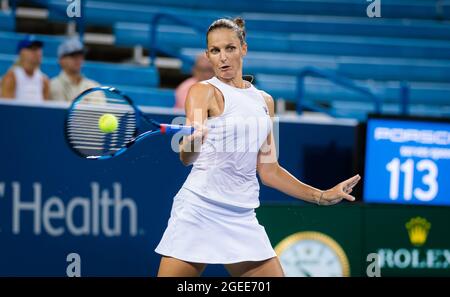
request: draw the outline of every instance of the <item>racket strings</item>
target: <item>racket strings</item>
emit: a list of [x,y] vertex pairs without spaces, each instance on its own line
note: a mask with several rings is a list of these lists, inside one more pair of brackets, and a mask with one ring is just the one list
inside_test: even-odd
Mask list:
[[[125,99],[114,97],[119,95],[109,93],[105,91],[99,95],[90,93],[86,95],[77,102],[69,113],[66,134],[70,145],[82,155],[86,157],[90,157],[94,158],[107,155],[112,155],[124,147],[135,136],[136,128],[136,114],[134,108]],[[99,126],[99,119],[106,114],[113,115],[117,120],[118,124],[116,129],[108,133],[101,130]],[[99,91],[94,92],[99,94]]]

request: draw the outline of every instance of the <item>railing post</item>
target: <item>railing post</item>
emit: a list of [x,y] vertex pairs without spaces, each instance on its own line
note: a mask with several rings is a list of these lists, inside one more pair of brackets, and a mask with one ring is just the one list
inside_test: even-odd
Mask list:
[[76,18],[77,27],[80,41],[83,43],[84,43],[85,24],[85,4],[86,0],[82,0],[80,6],[80,17]]
[[154,15],[150,24],[151,28],[150,29],[150,44],[149,48],[150,54],[149,52],[150,58],[150,66],[154,66],[155,65],[156,53],[157,50],[156,45],[157,39],[156,41],[157,28],[157,24],[162,15],[158,13]]
[[[16,0],[12,0],[9,6],[12,11],[13,15],[16,15],[16,11],[17,5]],[[6,6],[7,6],[8,6],[8,1],[6,1]],[[5,7],[7,8],[8,8],[8,7]]]
[[403,81],[400,86],[400,94],[401,110],[401,114],[403,115],[407,115],[409,112],[409,106],[410,92],[410,88],[407,82]]
[[379,97],[373,94],[371,94],[371,96],[374,102],[375,108],[375,113],[377,114],[381,114],[381,101]]
[[305,72],[303,71],[297,75],[297,97],[296,95],[297,100],[297,104],[296,108],[297,114],[301,114],[303,111],[304,84]]
[[[326,79],[336,84],[347,88],[365,95],[372,99],[374,103],[376,113],[381,114],[381,106],[382,102],[381,98],[374,93],[370,88],[357,85],[349,79],[342,77],[340,77],[335,74],[324,70],[320,70],[314,67],[305,67],[298,73],[296,77],[297,87],[296,95],[297,105],[297,112],[298,114],[302,113],[304,104],[303,101],[305,94],[305,83],[304,81],[306,76],[310,76],[322,78]],[[327,113],[331,115],[333,113],[325,111]]]

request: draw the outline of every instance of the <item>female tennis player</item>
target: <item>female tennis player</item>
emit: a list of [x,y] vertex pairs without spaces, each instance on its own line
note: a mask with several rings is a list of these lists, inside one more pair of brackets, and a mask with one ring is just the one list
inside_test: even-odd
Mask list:
[[[264,92],[256,89],[253,85],[242,78],[243,57],[248,53],[245,38],[244,22],[240,17],[234,20],[220,19],[212,23],[206,34],[207,45],[206,54],[214,69],[215,75],[212,79],[197,83],[190,88],[185,105],[187,124],[196,127],[196,131],[190,136],[185,136],[180,145],[180,158],[184,165],[194,165],[182,187],[174,198],[170,219],[161,241],[155,251],[162,255],[158,276],[187,277],[200,276],[207,264],[224,264],[231,276],[283,276],[283,270],[264,229],[259,223],[255,215],[255,210],[259,205],[259,185],[256,175],[256,171],[264,184],[296,198],[321,205],[333,205],[344,199],[351,201],[356,200],[350,193],[361,177],[356,175],[328,190],[322,191],[301,182],[280,166],[276,159],[275,145],[273,140],[271,119],[274,115],[274,102],[271,96]],[[248,124],[248,119],[258,119],[257,125]],[[235,132],[245,124],[245,129],[240,129],[242,133]]]

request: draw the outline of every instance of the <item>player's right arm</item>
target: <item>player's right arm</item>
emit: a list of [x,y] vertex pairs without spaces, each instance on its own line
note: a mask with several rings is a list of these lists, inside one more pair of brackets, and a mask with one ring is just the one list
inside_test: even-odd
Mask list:
[[195,128],[195,132],[189,136],[185,136],[180,144],[180,159],[185,166],[192,165],[199,156],[201,145],[205,140],[207,135],[207,130],[205,125],[208,115],[209,104],[214,100],[214,89],[210,84],[204,83],[195,83],[190,89],[187,95],[185,105],[186,121],[186,125],[191,125]]
[[11,98],[11,99],[15,97],[15,77],[13,71],[9,70],[4,76],[2,80],[0,97],[5,98]]

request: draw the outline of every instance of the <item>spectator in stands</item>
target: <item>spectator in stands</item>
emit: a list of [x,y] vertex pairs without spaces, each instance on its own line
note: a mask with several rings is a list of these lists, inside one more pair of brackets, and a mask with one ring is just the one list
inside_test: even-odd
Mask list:
[[81,69],[84,62],[85,50],[84,46],[78,38],[69,38],[58,47],[58,53],[59,63],[62,69],[59,75],[51,79],[51,99],[59,101],[71,101],[79,94],[85,90],[99,85],[98,83],[83,76],[81,72]]
[[40,70],[40,67],[42,59],[42,52],[43,42],[37,39],[32,35],[27,35],[24,39],[20,40],[17,46],[17,51],[19,58],[4,76],[2,80],[0,97],[21,100],[41,102],[50,98],[50,85],[48,77]]
[[175,107],[176,108],[184,109],[184,105],[186,98],[188,92],[191,86],[200,81],[207,80],[214,76],[214,72],[212,66],[207,58],[205,52],[197,56],[195,64],[192,70],[193,76],[187,79],[180,84],[175,91],[176,102]]

